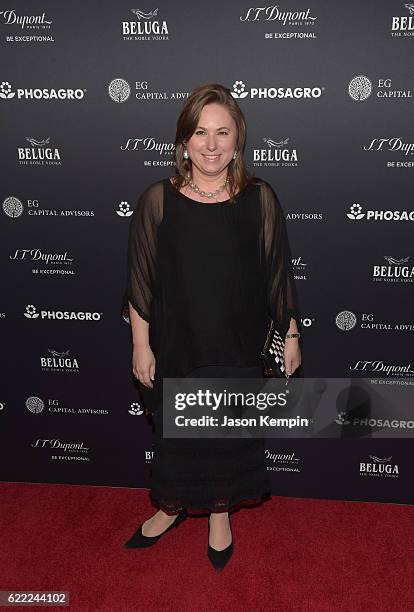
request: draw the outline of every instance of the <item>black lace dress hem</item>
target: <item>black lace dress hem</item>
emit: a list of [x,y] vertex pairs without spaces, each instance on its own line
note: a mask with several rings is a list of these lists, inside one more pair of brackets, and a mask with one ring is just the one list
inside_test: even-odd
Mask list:
[[270,501],[272,496],[270,490],[258,495],[254,493],[247,494],[247,497],[238,498],[229,503],[228,501],[218,501],[213,504],[197,505],[190,501],[188,503],[184,500],[180,502],[166,502],[158,498],[152,489],[150,493],[151,500],[157,508],[162,510],[168,515],[175,515],[185,508],[189,514],[196,515],[203,515],[207,513],[223,513],[227,512],[232,513],[244,507],[249,507],[260,505],[266,501]]

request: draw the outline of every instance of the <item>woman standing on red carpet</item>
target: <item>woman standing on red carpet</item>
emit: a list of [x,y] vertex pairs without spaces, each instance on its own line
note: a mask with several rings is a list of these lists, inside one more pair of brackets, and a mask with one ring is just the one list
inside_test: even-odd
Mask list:
[[246,128],[244,116],[228,89],[218,84],[207,84],[194,90],[183,106],[177,122],[175,149],[176,174],[150,184],[141,194],[131,219],[128,246],[128,280],[124,306],[129,312],[133,343],[132,371],[139,381],[147,412],[152,413],[154,426],[154,456],[151,475],[151,498],[159,510],[139,526],[125,546],[129,548],[150,546],[173,527],[177,527],[191,513],[209,513],[208,557],[216,569],[222,569],[234,550],[229,513],[244,505],[261,502],[270,496],[270,484],[266,468],[263,439],[164,438],[162,431],[162,377],[261,378],[263,370],[259,355],[265,340],[268,316],[272,317],[279,332],[285,337],[284,353],[286,372],[291,375],[301,364],[299,341],[297,305],[284,214],[271,184],[253,177],[247,170],[244,159]]

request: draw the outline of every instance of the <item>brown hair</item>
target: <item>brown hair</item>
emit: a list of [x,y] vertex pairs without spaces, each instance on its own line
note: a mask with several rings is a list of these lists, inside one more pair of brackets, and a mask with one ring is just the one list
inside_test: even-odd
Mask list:
[[230,200],[232,200],[237,192],[241,190],[255,178],[247,169],[243,155],[245,148],[247,128],[244,116],[238,104],[231,94],[229,89],[220,84],[213,83],[203,85],[194,89],[186,101],[177,120],[177,125],[175,143],[175,159],[177,172],[173,179],[174,185],[178,190],[184,185],[188,184],[186,177],[192,166],[191,159],[184,159],[183,154],[186,141],[191,138],[197,126],[202,109],[206,104],[215,103],[223,105],[227,110],[237,125],[237,140],[236,144],[237,154],[236,159],[232,159],[228,166],[228,172]]

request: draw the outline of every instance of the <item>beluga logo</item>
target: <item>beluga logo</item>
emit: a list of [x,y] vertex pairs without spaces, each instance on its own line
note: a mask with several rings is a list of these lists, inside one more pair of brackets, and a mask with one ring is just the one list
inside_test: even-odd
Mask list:
[[36,139],[32,137],[26,137],[26,140],[30,143],[31,147],[17,147],[18,159],[20,165],[61,165],[62,158],[60,150],[56,147],[50,145],[50,137],[41,139]]
[[166,20],[159,20],[158,15],[159,9],[157,8],[151,11],[147,12],[140,9],[130,9],[131,13],[135,15],[136,21],[122,21],[122,34],[124,40],[169,40],[169,28]]
[[298,156],[296,148],[292,148],[289,144],[289,138],[279,138],[278,140],[266,137],[261,140],[266,143],[267,148],[253,149],[253,161],[255,166],[298,166]]
[[404,3],[403,5],[410,15],[394,16],[392,17],[391,28],[391,33],[393,37],[410,37],[414,36],[414,3]]
[[392,283],[400,282],[414,282],[414,266],[409,264],[410,256],[404,257],[398,259],[392,256],[384,255],[384,258],[388,265],[373,265],[372,274],[372,279],[377,282],[394,282]]

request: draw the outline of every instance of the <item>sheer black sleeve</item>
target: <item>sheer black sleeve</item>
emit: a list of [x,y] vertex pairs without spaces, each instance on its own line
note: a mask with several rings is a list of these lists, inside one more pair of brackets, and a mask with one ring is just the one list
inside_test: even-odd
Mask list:
[[291,252],[287,232],[285,215],[275,192],[269,183],[263,181],[260,187],[261,220],[262,224],[261,231],[263,252],[266,274],[266,285],[268,308],[269,315],[273,318],[276,326],[283,338],[289,329],[290,319],[294,318],[299,326],[298,302],[296,288],[293,273]]
[[123,316],[128,316],[128,300],[143,319],[149,323],[153,292],[155,284],[157,264],[157,232],[163,216],[163,184],[161,180],[149,186],[140,196],[136,207],[130,219],[127,254],[127,281],[123,299],[122,312]]

